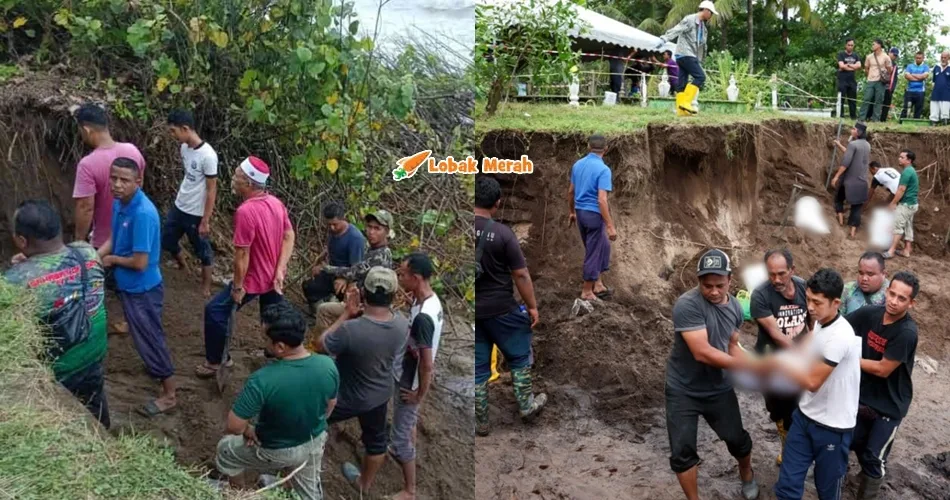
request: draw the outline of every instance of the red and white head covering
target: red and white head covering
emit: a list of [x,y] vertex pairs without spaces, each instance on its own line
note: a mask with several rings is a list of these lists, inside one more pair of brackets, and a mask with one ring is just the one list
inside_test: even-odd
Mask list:
[[270,173],[268,165],[262,160],[254,156],[250,156],[241,163],[240,168],[249,178],[258,183],[265,185]]

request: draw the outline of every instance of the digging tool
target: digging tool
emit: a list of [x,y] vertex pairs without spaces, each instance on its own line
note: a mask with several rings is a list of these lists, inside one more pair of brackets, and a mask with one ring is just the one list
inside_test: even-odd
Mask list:
[[[825,188],[828,189],[835,169],[835,164],[837,155],[838,147],[834,145],[832,158],[828,169],[826,183]],[[839,115],[839,121],[836,136],[836,140],[840,140],[840,134],[843,122],[843,116]]]
[[[787,227],[789,216],[790,216],[799,193],[804,189],[802,185],[794,182],[792,191],[784,213],[783,218],[779,226],[772,235],[772,238],[777,237],[782,230]],[[801,182],[805,176],[801,173],[797,173]]]
[[221,362],[215,374],[217,387],[219,394],[223,394],[225,388],[229,379],[230,373],[229,363],[230,359],[229,345],[234,333],[234,325],[236,321],[236,312],[239,305],[233,304],[228,321],[227,335]]

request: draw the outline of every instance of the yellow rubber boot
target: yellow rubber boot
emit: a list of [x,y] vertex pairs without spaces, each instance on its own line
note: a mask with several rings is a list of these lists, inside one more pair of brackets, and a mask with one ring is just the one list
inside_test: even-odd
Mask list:
[[776,464],[780,466],[782,463],[782,452],[784,449],[788,430],[784,429],[783,423],[780,421],[775,423],[776,425],[781,443],[781,449],[776,459]]
[[491,374],[489,382],[493,382],[500,377],[500,375],[497,370],[498,354],[498,347],[494,345],[491,358]]
[[699,111],[691,105],[699,92],[699,88],[691,83],[689,83],[682,94],[684,94],[682,102],[678,104],[678,108],[686,110],[690,115],[695,114]]

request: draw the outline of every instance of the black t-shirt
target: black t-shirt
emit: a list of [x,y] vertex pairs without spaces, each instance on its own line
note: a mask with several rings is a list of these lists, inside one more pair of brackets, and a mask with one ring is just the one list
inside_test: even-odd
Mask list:
[[[786,299],[781,293],[777,292],[769,282],[764,283],[754,290],[751,300],[750,311],[753,320],[772,316],[776,319],[777,326],[784,335],[794,341],[799,340],[803,334],[807,332],[808,317],[806,297],[806,281],[796,276],[792,276],[792,283],[795,288],[795,297],[791,300]],[[757,353],[764,353],[766,346],[770,346],[771,350],[776,350],[777,344],[765,328],[759,326],[757,341],[755,347]]]
[[417,372],[420,364],[419,357],[421,349],[426,348],[431,349],[433,346],[433,342],[435,330],[435,324],[432,317],[421,311],[413,320],[410,329],[410,334],[407,344],[407,352],[403,358],[402,373],[399,383],[400,387],[412,390]]
[[860,403],[870,407],[880,414],[890,418],[904,418],[908,411],[913,395],[912,373],[918,339],[918,331],[917,324],[909,314],[895,323],[884,326],[885,305],[879,306],[866,306],[850,314],[846,318],[854,329],[856,335],[862,338],[862,358],[875,361],[885,358],[902,363],[885,379],[862,371],[861,378]]
[[[847,64],[852,64],[861,62],[861,56],[856,52],[848,54],[844,51],[840,51],[837,56],[837,61]],[[855,71],[845,71],[838,68],[837,75],[838,81],[844,83],[856,83],[855,75]]]
[[[518,307],[514,297],[512,272],[526,267],[526,263],[517,238],[513,231],[505,225],[495,220],[486,236],[481,261],[483,273],[475,282],[476,302],[476,319],[486,319],[506,314]],[[476,244],[489,220],[476,215],[475,220]]]

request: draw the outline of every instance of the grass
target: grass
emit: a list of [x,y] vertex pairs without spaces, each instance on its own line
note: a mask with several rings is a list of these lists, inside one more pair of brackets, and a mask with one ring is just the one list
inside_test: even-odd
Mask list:
[[[475,110],[476,132],[480,135],[491,131],[514,130],[529,132],[571,133],[589,134],[596,132],[614,136],[630,133],[645,129],[649,124],[687,124],[713,126],[740,123],[759,123],[770,120],[782,119],[811,123],[838,124],[838,119],[792,115],[770,111],[759,111],[742,114],[730,114],[710,112],[702,112],[692,117],[675,117],[671,111],[646,108],[628,105],[606,106],[598,104],[575,108],[568,106],[566,102],[561,104],[512,102],[500,105],[497,113],[491,117],[486,115],[484,101],[477,101]],[[907,124],[870,124],[870,131],[911,132],[925,131],[929,129]],[[846,133],[851,123],[850,118],[844,122],[842,133]]]
[[80,498],[148,499],[160,498],[203,499],[221,498],[221,493],[176,463],[171,449],[161,446],[150,436],[125,435],[113,437],[102,429],[81,405],[53,381],[51,370],[39,360],[43,342],[42,331],[33,318],[34,308],[30,296],[0,280],[0,450],[0,496],[21,499]]

